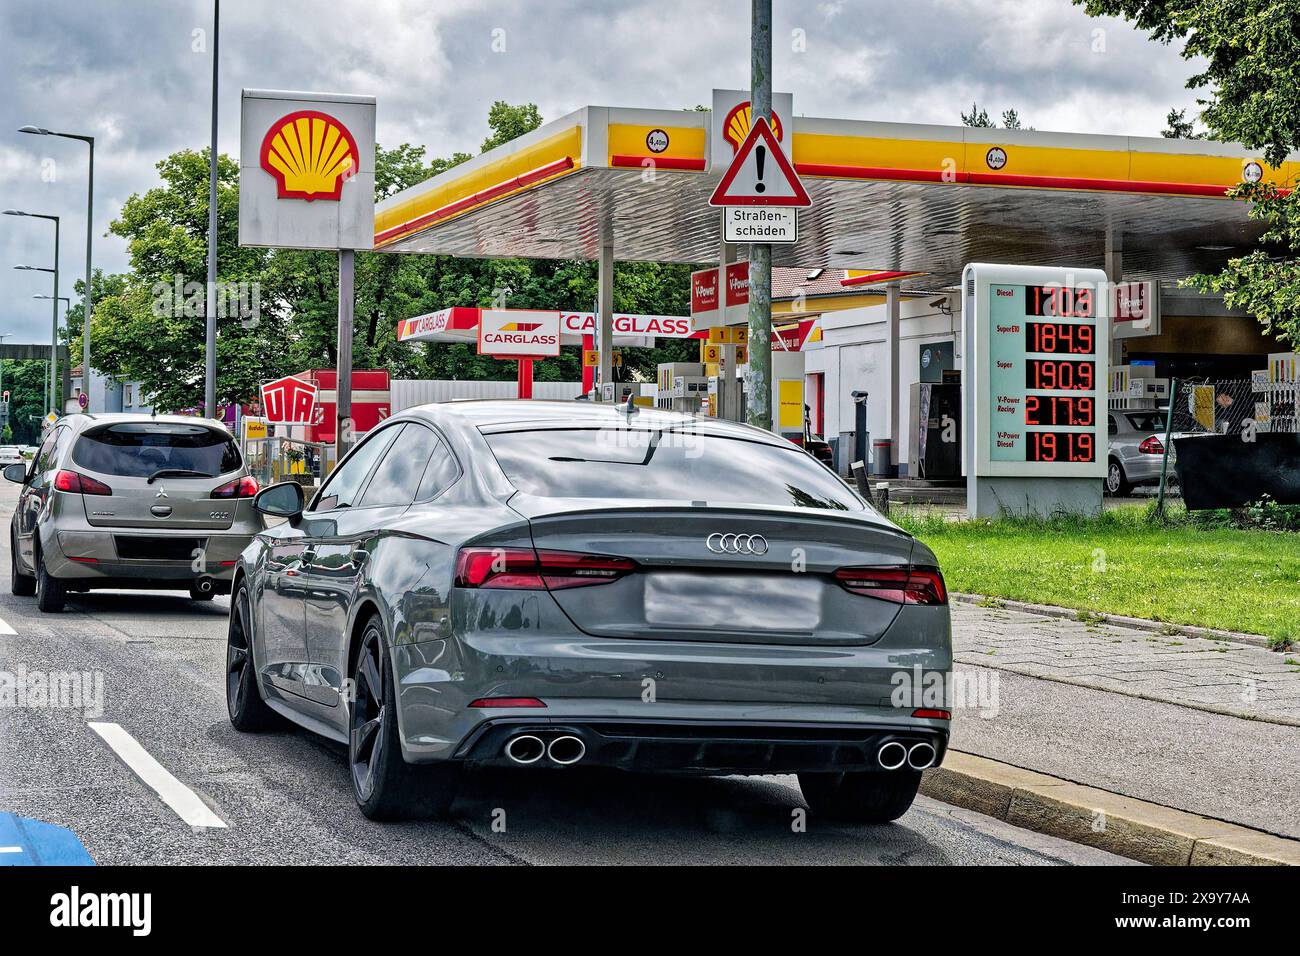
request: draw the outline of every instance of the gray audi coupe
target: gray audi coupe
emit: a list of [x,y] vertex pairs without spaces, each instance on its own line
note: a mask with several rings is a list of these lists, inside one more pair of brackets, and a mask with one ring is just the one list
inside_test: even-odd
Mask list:
[[362,813],[378,820],[445,814],[463,773],[485,766],[536,770],[584,766],[712,775],[795,773],[811,810],[828,818],[884,823],[910,807],[924,770],[943,760],[951,721],[946,699],[923,698],[920,685],[945,687],[952,664],[946,588],[932,551],[873,510],[852,487],[791,442],[753,427],[661,411],[581,402],[465,401],[410,408],[364,436],[308,503],[299,484],[277,484],[259,492],[253,506],[278,521],[256,536],[235,565],[228,639],[227,699],[232,725],[248,733],[296,724],[347,746],[351,781]]

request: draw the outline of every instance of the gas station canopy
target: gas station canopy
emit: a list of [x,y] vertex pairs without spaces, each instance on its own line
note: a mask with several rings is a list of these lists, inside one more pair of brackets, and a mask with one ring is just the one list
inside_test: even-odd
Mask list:
[[[1101,267],[1109,239],[1123,250],[1125,277],[1174,281],[1196,272],[1215,270],[1230,256],[1254,243],[1262,228],[1248,219],[1246,204],[1225,198],[1225,191],[1244,180],[1287,181],[1300,174],[1300,161],[1275,169],[1238,145],[1197,141],[794,117],[785,145],[814,203],[800,214],[798,243],[774,247],[775,266],[869,269],[912,274],[900,280],[904,289],[933,290],[955,286],[965,263],[973,261]],[[375,209],[375,249],[386,252],[433,253],[470,257],[597,258],[603,242],[611,242],[617,260],[699,263],[716,262],[721,244],[720,213],[707,202],[723,171],[714,148],[710,112],[585,107],[388,199]]]

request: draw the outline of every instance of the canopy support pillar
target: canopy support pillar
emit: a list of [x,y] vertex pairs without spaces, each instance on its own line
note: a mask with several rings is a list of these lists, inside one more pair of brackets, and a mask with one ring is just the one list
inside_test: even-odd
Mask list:
[[599,353],[598,381],[602,386],[613,381],[612,341],[613,337],[614,260],[612,234],[606,233],[602,240],[598,264],[598,290],[597,345]]

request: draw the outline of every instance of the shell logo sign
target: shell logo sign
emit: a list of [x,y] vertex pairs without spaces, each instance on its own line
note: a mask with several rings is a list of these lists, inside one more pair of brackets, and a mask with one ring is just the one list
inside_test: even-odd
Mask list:
[[[712,95],[707,147],[710,169],[719,173],[728,169],[751,130],[753,118],[750,90],[713,89]],[[793,158],[794,107],[792,94],[773,90],[771,104],[770,127],[788,157]]]
[[[750,103],[746,100],[732,108],[725,118],[723,124],[723,137],[731,146],[733,153],[737,151],[750,132],[752,119],[752,112]],[[774,110],[771,115],[771,128],[778,141],[784,141],[784,131],[779,117]]]
[[246,247],[333,250],[373,249],[375,192],[375,97],[350,94],[244,89],[241,97],[239,203],[239,244]]
[[301,110],[281,117],[267,131],[261,146],[260,158],[262,168],[276,179],[279,199],[302,199],[310,202],[319,199],[339,201],[344,181],[354,176],[358,168],[359,152],[353,135],[341,122],[328,114],[317,110]]

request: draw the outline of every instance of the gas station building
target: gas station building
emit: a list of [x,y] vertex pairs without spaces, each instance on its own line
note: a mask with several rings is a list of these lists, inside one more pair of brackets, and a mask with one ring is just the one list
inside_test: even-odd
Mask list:
[[[1130,378],[1243,377],[1268,365],[1268,355],[1284,351],[1250,318],[1178,285],[1187,275],[1213,271],[1254,244],[1262,229],[1226,191],[1243,181],[1290,181],[1300,170],[1293,159],[1276,169],[1238,145],[1189,140],[872,122],[795,116],[791,96],[775,95],[773,126],[814,204],[800,211],[797,242],[773,246],[773,396],[780,377],[797,377],[812,429],[832,440],[853,429],[853,391],[866,391],[871,438],[892,441],[889,467],[908,475],[919,386],[957,381],[962,367],[962,268],[970,262],[1101,268],[1111,283],[1144,283],[1157,304],[1142,323],[1119,323],[1111,345],[1112,397],[1129,395]],[[599,262],[599,302],[593,330],[601,382],[611,381],[612,345],[635,344],[616,337],[612,304],[615,261],[657,261],[721,267],[745,259],[746,247],[723,243],[720,211],[708,199],[749,126],[747,93],[716,90],[711,112],[586,106],[381,202],[375,210],[375,250],[480,257],[581,258]],[[406,338],[439,340],[409,327]]]

